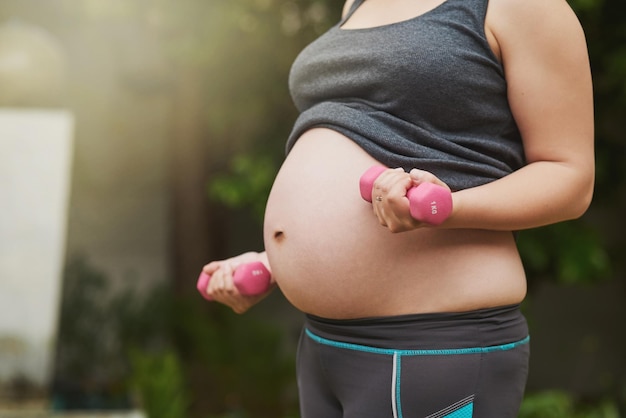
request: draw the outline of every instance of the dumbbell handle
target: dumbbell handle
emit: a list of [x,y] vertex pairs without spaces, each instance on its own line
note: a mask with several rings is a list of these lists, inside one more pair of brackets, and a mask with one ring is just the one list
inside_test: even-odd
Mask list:
[[[262,294],[268,291],[271,285],[271,275],[269,271],[262,262],[252,262],[243,264],[236,268],[233,277],[234,284],[238,291],[243,295],[252,296]],[[205,299],[211,301],[212,299],[207,293],[207,289],[212,276],[202,272],[199,277],[197,283],[197,289]]]
[[[414,187],[407,191],[411,216],[415,219],[433,225],[438,225],[444,222],[448,217],[452,211],[452,199],[451,192],[444,187],[431,183],[423,183]],[[360,191],[362,198],[369,202],[372,202],[372,191],[374,182],[382,172],[388,168],[381,166],[373,166],[364,173],[360,179]]]

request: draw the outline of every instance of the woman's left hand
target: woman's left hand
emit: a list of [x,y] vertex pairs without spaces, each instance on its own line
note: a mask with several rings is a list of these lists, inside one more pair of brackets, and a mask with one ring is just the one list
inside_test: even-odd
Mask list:
[[373,185],[372,200],[374,211],[381,225],[386,227],[393,233],[403,232],[432,225],[419,221],[411,216],[409,206],[409,200],[406,195],[409,189],[424,183],[433,183],[449,189],[447,185],[433,174],[429,172],[417,169],[412,169],[409,174],[400,168],[386,170],[378,176]]

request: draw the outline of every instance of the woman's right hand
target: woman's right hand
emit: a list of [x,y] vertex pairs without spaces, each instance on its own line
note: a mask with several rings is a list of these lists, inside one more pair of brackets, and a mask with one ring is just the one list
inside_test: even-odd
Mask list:
[[245,312],[251,307],[267,296],[273,289],[273,281],[269,291],[260,295],[247,296],[240,293],[234,284],[233,277],[234,272],[240,265],[257,261],[261,261],[270,272],[268,260],[265,253],[247,252],[235,257],[223,260],[210,262],[203,267],[202,271],[211,277],[206,290],[206,294],[214,300],[230,307],[236,313],[241,314]]

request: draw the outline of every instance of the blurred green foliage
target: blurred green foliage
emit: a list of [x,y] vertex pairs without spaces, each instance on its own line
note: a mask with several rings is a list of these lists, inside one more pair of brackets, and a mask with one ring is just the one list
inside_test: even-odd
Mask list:
[[190,402],[184,385],[185,379],[182,363],[175,352],[170,350],[162,353],[148,353],[140,349],[130,350],[131,376],[131,383],[140,397],[139,404],[149,418],[177,418],[186,417]]
[[222,203],[231,208],[246,208],[250,210],[254,218],[261,224],[265,210],[265,203],[269,194],[273,180],[276,174],[277,163],[267,155],[254,156],[246,154],[236,154],[231,161],[228,173],[220,173],[213,177],[208,186],[210,197]]
[[576,404],[570,395],[564,392],[558,391],[547,391],[542,393],[530,394],[526,396],[519,413],[518,418],[620,418],[620,414],[616,405],[609,401],[603,401],[594,405]]
[[552,280],[565,284],[579,284],[592,283],[597,280],[608,278],[612,270],[611,262],[599,236],[598,231],[581,221],[569,221],[550,226],[521,232],[518,241],[518,247],[523,258],[530,286],[539,280]]
[[138,404],[150,418],[173,418],[223,416],[235,417],[264,416],[283,417],[294,416],[297,406],[293,352],[287,348],[284,332],[276,325],[250,315],[236,316],[227,308],[217,304],[208,304],[198,295],[179,295],[166,285],[148,290],[137,289],[128,284],[114,291],[109,287],[111,282],[85,259],[77,258],[68,263],[65,273],[65,282],[52,395],[54,407],[59,410],[116,409]]
[[53,408],[61,410],[70,409],[113,408],[124,407],[129,404],[128,387],[119,383],[127,373],[125,361],[120,361],[118,336],[115,322],[111,314],[110,303],[103,298],[109,288],[108,278],[98,270],[91,268],[85,260],[78,258],[66,265],[60,316],[54,375],[52,386],[52,400]]

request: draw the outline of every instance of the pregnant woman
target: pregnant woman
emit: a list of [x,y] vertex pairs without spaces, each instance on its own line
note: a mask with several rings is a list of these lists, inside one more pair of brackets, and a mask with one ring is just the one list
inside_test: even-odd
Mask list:
[[[277,176],[267,203],[264,230],[265,250],[206,264],[204,272],[213,276],[205,292],[213,298],[242,313],[265,296],[241,296],[232,283],[233,271],[244,262],[263,261],[287,299],[307,315],[298,350],[297,369],[302,418],[466,417],[516,418],[526,382],[529,352],[528,328],[518,306],[526,294],[525,273],[516,247],[514,231],[580,217],[591,202],[594,178],[592,86],[585,39],[578,20],[564,0],[347,0],[341,21],[302,51],[292,66],[289,83],[294,101],[301,113],[287,142],[287,157]],[[407,190],[422,183],[435,183],[452,191],[453,211],[444,223],[436,226],[417,221],[410,216]],[[374,181],[371,204],[360,198],[359,177],[373,164],[390,167]]]

